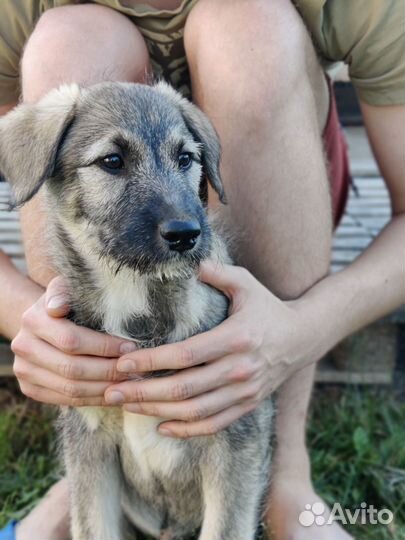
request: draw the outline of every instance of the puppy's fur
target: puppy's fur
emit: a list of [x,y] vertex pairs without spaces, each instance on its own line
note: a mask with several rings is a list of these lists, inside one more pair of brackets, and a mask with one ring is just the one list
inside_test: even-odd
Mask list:
[[[199,110],[162,82],[154,87],[120,83],[104,83],[87,89],[71,85],[53,91],[35,105],[21,105],[0,121],[0,172],[13,185],[16,205],[23,205],[44,185],[55,267],[67,280],[71,291],[72,317],[77,324],[135,340],[142,348],[178,341],[216,326],[226,318],[228,306],[225,297],[214,289],[198,281],[196,271],[201,260],[208,258],[224,262],[228,260],[225,246],[206,210],[208,180],[223,201],[224,194],[219,172],[219,143],[211,124]],[[183,440],[173,440],[159,435],[156,428],[162,419],[123,412],[121,408],[68,408],[62,411],[64,456],[72,494],[72,540],[122,540],[129,529],[135,538],[140,530],[156,538],[185,538],[200,529],[199,540],[253,540],[268,476],[270,455],[271,402],[267,400],[256,409],[216,435]],[[171,251],[157,232],[162,220],[190,217],[199,223],[201,233],[194,248],[183,252]],[[119,154],[124,165],[118,170],[106,169],[103,157]],[[186,152],[193,158],[190,168],[179,167],[179,155]]]

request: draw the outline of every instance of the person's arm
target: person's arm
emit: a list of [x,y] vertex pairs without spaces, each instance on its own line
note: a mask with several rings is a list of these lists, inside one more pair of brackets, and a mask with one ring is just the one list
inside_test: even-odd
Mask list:
[[328,317],[334,329],[330,328],[328,332],[331,336],[328,340],[333,344],[350,334],[392,311],[405,302],[405,164],[404,159],[405,137],[405,106],[374,106],[361,102],[364,121],[372,148],[390,194],[393,218],[371,245],[356,261],[341,272],[329,277],[317,285],[305,296],[305,300],[312,306],[311,311],[321,310],[327,318],[328,304],[333,311],[333,318]]
[[0,313],[0,335],[1,335],[11,340],[16,336],[21,326],[21,319],[22,315],[43,293],[43,289],[38,285],[28,278],[20,273],[6,254],[0,250],[0,276],[1,290]]
[[290,302],[281,302],[247,272],[240,268],[204,266],[201,277],[204,281],[225,292],[231,301],[230,317],[217,328],[183,342],[130,353],[119,360],[117,368],[123,372],[190,368],[170,377],[141,381],[131,380],[109,387],[105,398],[112,403],[126,403],[125,408],[131,411],[163,417],[171,421],[162,423],[159,429],[168,436],[186,437],[215,433],[253,408],[294,373],[319,358],[345,337],[405,303],[405,169],[403,165],[403,151],[405,139],[405,107],[378,107],[362,104],[365,121],[375,154],[391,195],[393,212],[393,218],[377,238],[356,261],[339,273],[324,278],[297,300]]

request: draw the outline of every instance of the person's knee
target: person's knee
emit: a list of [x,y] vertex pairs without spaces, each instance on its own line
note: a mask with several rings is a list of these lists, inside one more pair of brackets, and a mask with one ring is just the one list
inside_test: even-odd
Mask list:
[[187,22],[185,36],[185,44],[193,80],[198,84],[200,79],[204,83],[204,93],[211,87],[217,99],[226,98],[226,102],[240,106],[239,111],[248,108],[250,116],[256,108],[262,116],[264,104],[278,108],[307,76],[307,66],[306,51],[311,42],[299,16],[289,0],[229,0],[219,3],[214,0],[200,0],[191,13]]
[[133,81],[140,80],[148,68],[149,59],[145,43],[141,35],[133,23],[123,15],[109,8],[95,5],[80,5],[59,7],[44,11],[26,45],[21,64],[23,96],[27,81],[30,84],[44,80],[46,85],[59,84],[63,82],[77,82],[85,85],[105,80],[124,80]]

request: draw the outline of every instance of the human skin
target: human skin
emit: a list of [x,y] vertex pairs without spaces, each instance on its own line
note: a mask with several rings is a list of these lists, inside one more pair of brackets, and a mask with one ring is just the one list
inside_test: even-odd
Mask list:
[[[310,467],[305,445],[305,422],[315,362],[340,339],[396,307],[401,302],[403,272],[397,254],[404,239],[405,184],[398,141],[404,138],[404,108],[363,106],[367,128],[393,199],[394,218],[379,238],[354,264],[335,276],[325,277],[328,271],[331,234],[330,208],[320,135],[325,122],[328,105],[323,77],[302,24],[288,1],[256,2],[252,18],[252,3],[201,0],[188,19],[185,38],[196,102],[207,112],[219,132],[223,147],[222,173],[230,203],[224,219],[237,219],[239,229],[251,232],[239,238],[240,262],[252,272],[236,268],[203,268],[201,278],[224,291],[232,300],[232,316],[217,329],[179,344],[128,354],[117,363],[121,341],[77,328],[58,316],[66,313],[63,295],[59,298],[62,308],[45,311],[45,296],[26,310],[42,293],[35,281],[45,286],[52,275],[45,259],[37,252],[42,224],[39,196],[22,213],[27,258],[32,281],[20,276],[3,256],[0,274],[10,284],[0,309],[0,331],[12,338],[16,355],[15,370],[24,393],[41,401],[78,405],[103,403],[113,390],[121,390],[126,402],[143,399],[135,404],[144,413],[182,420],[161,424],[175,436],[190,436],[215,432],[257,404],[266,395],[278,388],[277,445],[275,455],[269,517],[278,540],[290,537],[295,540],[311,538],[311,530],[298,530],[297,516],[306,504],[317,499],[310,482]],[[111,77],[120,80],[139,80],[148,64],[136,29],[118,14],[97,6],[78,6],[49,11],[27,46],[23,66],[23,92],[25,101],[34,101],[62,81],[97,82],[104,69],[120,68]],[[117,367],[130,360],[136,361],[139,372],[168,365],[177,368],[206,361],[207,350],[213,352],[208,366],[187,370],[166,380],[121,383],[114,388],[110,383],[119,377]],[[108,25],[108,34],[116,46],[104,49],[103,24]],[[328,529],[328,540],[349,537],[337,529]],[[132,38],[128,59],[117,44],[125,43]],[[73,29],[82,31],[86,39],[67,35]],[[55,299],[58,281],[48,293]],[[220,34],[224,24],[228,25],[226,39]],[[184,398],[166,402],[168,395]],[[75,26],[66,18],[75,14]],[[255,48],[243,47],[243,43],[255,43]],[[114,61],[114,53],[121,60],[118,67]],[[212,377],[213,372],[223,374],[223,378]],[[52,538],[46,530],[40,538]],[[319,540],[326,531],[317,530]],[[90,78],[86,57],[92,69]],[[81,63],[74,61],[80,53]]]

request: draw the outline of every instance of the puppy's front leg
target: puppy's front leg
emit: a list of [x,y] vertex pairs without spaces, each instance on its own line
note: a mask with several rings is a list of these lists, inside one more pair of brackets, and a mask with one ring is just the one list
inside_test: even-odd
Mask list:
[[71,410],[64,418],[64,426],[63,437],[65,462],[71,491],[71,528],[72,540],[123,540],[123,518],[121,507],[121,476],[118,452],[116,446],[108,435],[97,429],[93,431],[87,426],[77,411]]
[[226,447],[210,453],[211,457],[202,468],[202,476],[203,494],[205,507],[203,523],[199,540],[254,540],[260,513],[261,500],[266,482],[268,462],[263,468],[263,461],[248,448],[242,449],[233,455]]

